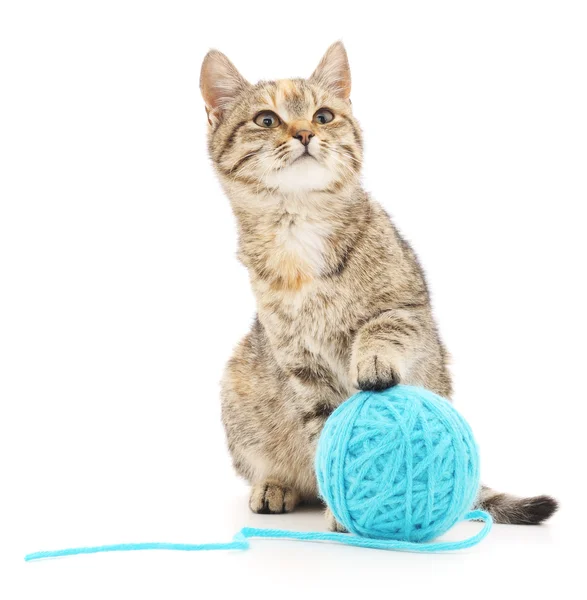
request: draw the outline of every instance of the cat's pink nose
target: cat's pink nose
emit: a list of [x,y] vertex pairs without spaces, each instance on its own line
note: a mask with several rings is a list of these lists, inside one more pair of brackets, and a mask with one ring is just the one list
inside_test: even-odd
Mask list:
[[292,137],[294,137],[300,141],[304,146],[308,146],[312,137],[314,137],[314,135],[311,131],[307,130],[300,130]]

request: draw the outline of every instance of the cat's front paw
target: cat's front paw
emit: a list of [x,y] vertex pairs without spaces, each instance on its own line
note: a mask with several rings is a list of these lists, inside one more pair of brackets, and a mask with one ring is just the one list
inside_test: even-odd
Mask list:
[[401,370],[398,363],[393,356],[382,352],[373,351],[366,353],[360,353],[353,362],[354,364],[353,374],[355,387],[361,390],[383,390],[394,386],[400,383],[401,375],[400,377]]
[[252,486],[249,504],[250,509],[255,513],[262,514],[279,514],[291,512],[300,501],[300,496],[297,491],[291,488],[272,481],[266,481]]

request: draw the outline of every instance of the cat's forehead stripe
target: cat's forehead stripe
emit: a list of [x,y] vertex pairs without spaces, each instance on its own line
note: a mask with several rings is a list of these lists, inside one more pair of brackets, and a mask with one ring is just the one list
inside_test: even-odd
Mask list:
[[286,79],[277,81],[277,86],[276,90],[278,94],[281,94],[284,98],[289,99],[299,94],[293,81],[289,79]]
[[293,120],[297,118],[307,117],[309,111],[313,110],[314,99],[310,91],[302,81],[296,81],[289,79],[275,81],[273,96],[273,103],[276,108],[278,113],[284,120],[289,121]]

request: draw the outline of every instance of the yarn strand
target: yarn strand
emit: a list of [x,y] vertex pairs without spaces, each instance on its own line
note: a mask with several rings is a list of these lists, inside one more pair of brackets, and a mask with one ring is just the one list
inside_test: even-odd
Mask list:
[[44,551],[32,553],[25,556],[27,562],[74,555],[113,552],[152,550],[191,551],[231,550],[248,550],[250,545],[248,540],[252,538],[273,539],[285,539],[315,542],[335,542],[343,545],[376,549],[428,553],[432,553],[461,550],[474,546],[487,536],[492,526],[492,520],[489,514],[480,510],[474,510],[466,514],[463,520],[483,521],[484,526],[478,533],[462,541],[432,542],[425,543],[362,537],[350,534],[327,532],[299,532],[286,530],[245,527],[235,535],[232,542],[222,543],[189,544],[173,543],[132,543],[73,548],[51,551]]

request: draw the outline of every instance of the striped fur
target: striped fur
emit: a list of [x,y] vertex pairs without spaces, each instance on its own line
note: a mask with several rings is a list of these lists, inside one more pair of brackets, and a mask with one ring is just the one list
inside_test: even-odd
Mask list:
[[[250,506],[253,511],[275,513],[292,511],[299,502],[317,498],[313,461],[316,439],[328,414],[357,389],[379,389],[401,383],[419,385],[450,398],[452,389],[447,356],[433,317],[425,277],[411,246],[403,239],[381,206],[369,198],[359,183],[364,149],[361,130],[351,111],[350,96],[351,81],[346,51],[340,42],[330,47],[311,78],[264,81],[253,85],[246,81],[223,54],[211,50],[202,64],[201,86],[209,121],[209,153],[221,183],[231,203],[238,225],[240,261],[248,268],[258,312],[248,335],[240,342],[228,364],[222,383],[222,416],[236,471],[252,484]],[[483,488],[478,501],[498,522],[537,523],[551,515],[557,504],[550,498],[519,499]],[[260,126],[254,119],[268,110],[277,117],[269,127]],[[335,118],[323,124],[315,116],[318,109],[329,109]]]

